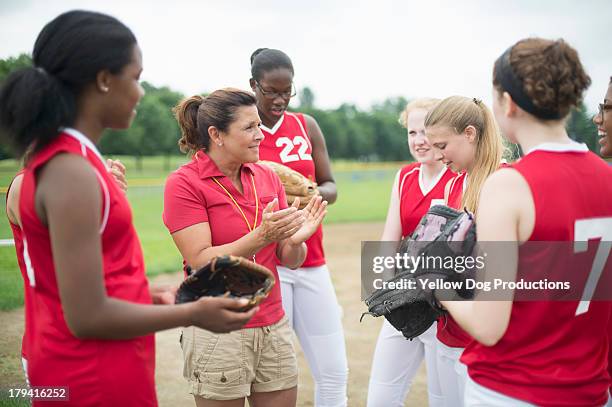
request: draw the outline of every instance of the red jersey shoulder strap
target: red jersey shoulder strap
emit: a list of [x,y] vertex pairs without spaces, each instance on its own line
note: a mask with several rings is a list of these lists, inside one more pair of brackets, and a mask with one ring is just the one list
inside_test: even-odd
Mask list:
[[7,216],[7,218],[10,224],[14,226],[19,227],[20,226],[12,222],[9,216],[8,209],[9,211],[8,205],[8,201],[10,190],[16,178],[24,173],[24,169],[22,167],[15,175],[7,187],[5,195],[5,212]]
[[16,178],[24,173],[25,170],[22,168],[16,173],[7,187],[5,197],[5,204],[8,204],[8,198],[11,187],[13,184]]
[[310,138],[306,130],[307,126],[304,115],[301,113],[297,113],[285,112],[285,115],[290,117],[296,121],[300,129],[302,134],[309,144],[310,144]]
[[448,197],[449,199],[451,195],[456,192],[455,188],[458,184],[462,189],[463,183],[464,173],[460,173],[451,180],[451,183],[448,192]]
[[78,139],[69,134],[63,132],[48,145],[44,147],[41,151],[33,156],[26,168],[34,177],[38,170],[56,155],[62,153],[74,154],[83,156],[90,164],[95,173],[100,185],[103,198],[102,218],[99,233],[102,234],[105,230],[109,215],[110,209],[110,193],[107,181],[104,176],[94,163],[95,160],[100,160],[101,167],[106,167],[98,152],[92,149]]
[[403,190],[403,187],[405,183],[406,178],[411,174],[415,172],[419,172],[420,170],[420,163],[412,163],[400,169],[399,180],[398,186],[399,190],[398,189],[400,199],[401,199]]

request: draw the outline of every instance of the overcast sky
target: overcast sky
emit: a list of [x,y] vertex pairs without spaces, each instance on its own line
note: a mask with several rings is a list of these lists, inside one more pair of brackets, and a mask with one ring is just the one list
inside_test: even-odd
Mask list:
[[316,106],[332,108],[346,101],[364,108],[393,96],[411,98],[422,96],[443,97],[456,94],[480,98],[490,104],[492,63],[509,45],[526,36],[563,37],[577,49],[593,81],[585,100],[591,112],[603,98],[612,70],[612,1],[529,0],[483,1],[462,0],[432,1],[353,0],[349,1],[319,0],[297,1],[286,0],[218,1],[44,0],[0,0],[0,59],[30,51],[42,26],[61,12],[77,8],[106,12],[119,18],[135,32],[144,54],[144,79],[158,86],[167,85],[186,94],[191,94],[228,86],[247,88],[250,75],[249,56],[258,47],[278,48],[286,52],[294,61],[296,87],[309,86],[314,90]]

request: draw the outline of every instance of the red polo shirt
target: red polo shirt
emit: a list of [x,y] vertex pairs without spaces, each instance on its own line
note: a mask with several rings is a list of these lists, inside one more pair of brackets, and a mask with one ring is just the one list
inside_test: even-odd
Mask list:
[[[257,219],[257,226],[261,225],[262,211],[274,198],[278,198],[280,210],[288,207],[283,187],[278,177],[272,170],[258,164],[246,163],[241,166],[241,180],[244,193],[240,193],[205,152],[199,151],[189,163],[183,165],[169,176],[165,184],[163,221],[171,234],[188,227],[205,222],[209,224],[213,246],[228,244],[237,240],[250,232],[244,218],[229,196],[214,180],[215,178],[230,193],[241,208],[252,227],[256,210],[256,196],[259,201]],[[279,279],[276,267],[279,263],[276,253],[277,243],[272,243],[259,251],[255,257],[257,263],[267,267],[274,273],[277,282],[268,297],[260,305],[260,311],[243,327],[248,328],[267,326],[278,322],[284,315],[281,298]],[[255,192],[253,188],[251,174],[255,183]]]

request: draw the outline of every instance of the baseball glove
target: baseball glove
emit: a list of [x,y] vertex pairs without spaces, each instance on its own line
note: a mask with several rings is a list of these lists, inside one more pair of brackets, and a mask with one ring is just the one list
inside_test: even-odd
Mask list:
[[316,183],[310,179],[305,177],[298,172],[282,164],[270,161],[259,161],[259,163],[268,167],[276,173],[280,179],[284,187],[288,204],[291,205],[296,198],[300,198],[299,210],[307,206],[311,199],[319,194]]
[[[437,285],[436,280],[462,282],[475,276],[475,269],[467,269],[460,273],[442,266],[443,262],[429,261],[438,258],[448,261],[463,256],[472,256],[475,249],[476,239],[476,231],[473,215],[466,211],[460,212],[445,206],[438,205],[431,208],[421,220],[413,234],[401,243],[398,253],[414,258],[429,259],[413,269],[396,268],[394,276],[388,282],[395,283],[395,288],[385,288],[374,291],[365,301],[369,311],[361,315],[383,316],[408,339],[413,339],[427,330],[445,311],[440,307],[436,298],[435,288],[431,288],[429,284]],[[459,289],[452,293],[455,299],[466,299],[474,297],[472,290]],[[394,287],[391,283],[386,287]]]
[[187,270],[189,275],[182,283],[176,293],[176,304],[194,301],[203,296],[225,296],[248,299],[249,303],[244,309],[248,309],[258,304],[267,297],[275,283],[275,279],[273,273],[265,267],[238,256],[225,255],[213,258],[210,263],[194,272]]

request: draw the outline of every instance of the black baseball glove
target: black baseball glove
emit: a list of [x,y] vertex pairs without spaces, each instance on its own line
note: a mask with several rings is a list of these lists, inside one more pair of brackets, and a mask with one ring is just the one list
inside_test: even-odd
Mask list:
[[[439,305],[435,295],[436,280],[443,281],[456,281],[462,283],[457,287],[462,287],[466,278],[474,277],[475,269],[465,270],[459,273],[453,268],[446,268],[443,264],[454,264],[453,260],[461,256],[472,256],[476,241],[476,232],[473,215],[466,211],[460,212],[446,206],[438,205],[431,208],[421,220],[415,232],[401,243],[398,253],[407,255],[413,258],[421,257],[422,263],[413,269],[397,268],[393,277],[386,283],[407,283],[395,285],[402,288],[383,288],[375,291],[365,301],[369,311],[363,315],[383,316],[408,339],[413,339],[427,330],[445,312]],[[460,288],[453,293],[459,299],[473,297],[473,291]],[[412,280],[412,288],[406,288],[409,280]],[[435,262],[435,258],[445,259],[441,262]]]
[[210,263],[196,271],[188,275],[179,288],[176,295],[176,304],[194,301],[204,296],[225,296],[248,299],[249,303],[244,309],[252,308],[267,297],[275,283],[275,279],[273,273],[265,267],[238,256],[225,255],[213,258]]

